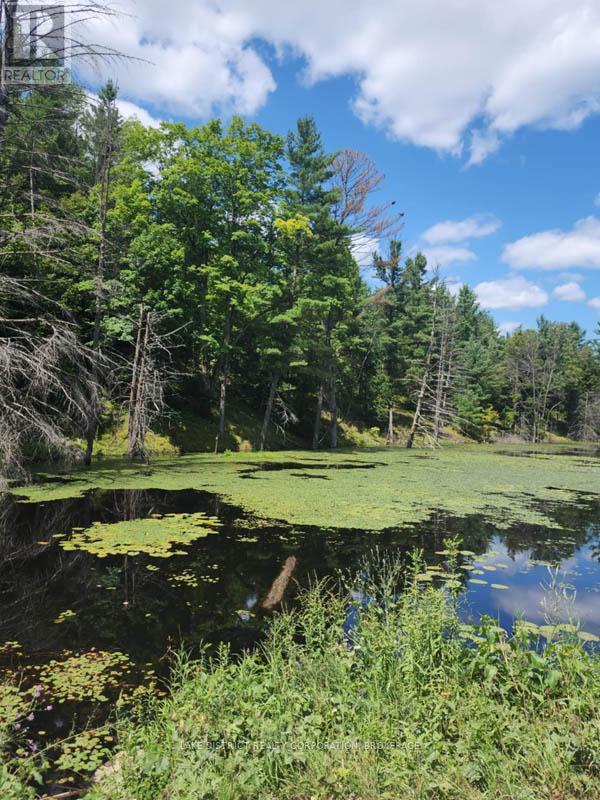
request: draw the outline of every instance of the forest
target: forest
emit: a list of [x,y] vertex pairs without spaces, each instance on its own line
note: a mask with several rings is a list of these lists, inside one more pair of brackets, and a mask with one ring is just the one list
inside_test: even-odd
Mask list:
[[[410,447],[416,437],[434,447],[445,436],[539,442],[551,435],[596,440],[600,433],[600,333],[539,317],[537,327],[502,336],[467,284],[451,292],[437,270],[422,254],[404,251],[401,218],[410,211],[410,199],[377,203],[384,176],[367,153],[349,149],[327,153],[314,118],[301,118],[285,138],[235,116],[228,124],[216,119],[192,128],[166,121],[157,128],[122,118],[117,107],[118,89],[110,80],[95,99],[74,84],[11,96],[1,125],[0,358],[0,461],[5,479],[20,475],[26,462],[51,457],[92,460],[98,435],[111,426],[126,425],[128,457],[146,459],[148,432],[170,430],[185,420],[215,423],[206,449],[231,449],[227,431],[231,407],[248,409],[254,425],[249,447],[261,450],[280,445],[334,448],[349,441],[338,433],[343,420],[371,433],[378,441]],[[365,242],[388,241],[386,251],[365,256]]]
[[[64,6],[0,0],[0,800],[490,800],[600,800],[600,324],[582,327],[600,306],[592,275],[560,271],[600,266],[600,218],[574,216],[592,200],[588,172],[596,150],[585,117],[599,111],[583,40],[594,33],[591,4],[576,0],[558,16],[550,3],[535,31],[519,3],[446,4],[349,3],[332,28],[326,3],[308,45],[298,39],[310,8],[236,0],[186,0],[138,5],[130,16],[98,0]],[[458,252],[457,263],[477,262],[471,285],[451,273],[442,251]],[[499,309],[523,310],[527,325],[492,316]],[[454,231],[437,246],[426,234],[442,227]],[[557,270],[531,283],[519,270]],[[326,29],[326,61],[311,48]],[[380,66],[347,66],[362,53]],[[345,67],[334,70],[340,34]],[[569,65],[567,41],[577,41],[577,58]],[[506,259],[525,245],[528,259]],[[447,216],[414,239],[415,229]],[[548,315],[528,316],[550,302]]]

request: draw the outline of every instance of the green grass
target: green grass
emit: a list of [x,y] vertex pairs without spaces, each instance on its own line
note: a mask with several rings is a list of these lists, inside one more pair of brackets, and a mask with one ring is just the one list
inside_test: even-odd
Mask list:
[[171,695],[140,708],[138,721],[120,724],[120,750],[111,769],[88,795],[86,800],[315,800],[337,798],[368,800],[436,798],[440,800],[564,800],[600,797],[600,661],[574,640],[562,638],[535,651],[525,626],[509,637],[490,620],[475,630],[460,624],[451,594],[442,588],[422,588],[412,579],[399,599],[393,593],[398,574],[395,566],[380,561],[375,582],[362,578],[360,590],[374,601],[361,609],[351,642],[342,632],[350,598],[319,585],[306,594],[298,610],[274,618],[264,647],[235,660],[224,649],[216,660],[180,658]]
[[[584,455],[552,455],[556,452],[566,452],[572,445],[541,448],[535,457],[521,457],[532,446],[455,445],[435,451],[379,448],[318,453],[304,452],[200,454],[157,459],[148,466],[117,461],[99,462],[91,468],[72,471],[72,482],[27,485],[13,490],[37,502],[76,496],[92,488],[109,489],[198,489],[211,491],[257,515],[303,525],[377,530],[424,520],[436,509],[458,516],[477,513],[484,514],[500,527],[520,521],[551,525],[550,504],[573,501],[600,495],[600,460]],[[258,471],[263,463],[293,463],[291,468],[278,471]],[[305,480],[303,476],[318,477],[322,480]],[[343,469],[355,465],[361,469]]]

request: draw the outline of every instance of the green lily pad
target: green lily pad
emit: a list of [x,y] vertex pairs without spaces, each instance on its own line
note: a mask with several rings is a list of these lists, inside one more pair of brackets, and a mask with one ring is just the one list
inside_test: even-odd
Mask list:
[[183,514],[167,517],[155,517],[122,521],[114,523],[95,522],[91,527],[76,533],[70,539],[59,543],[64,550],[84,550],[102,558],[113,555],[137,555],[143,552],[156,557],[168,557],[185,551],[173,550],[173,545],[185,545],[217,531],[221,523],[215,518],[200,512],[191,514]]

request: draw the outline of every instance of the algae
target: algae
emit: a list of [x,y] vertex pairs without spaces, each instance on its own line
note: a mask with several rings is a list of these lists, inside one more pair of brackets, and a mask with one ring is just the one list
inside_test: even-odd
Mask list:
[[[342,451],[322,453],[293,453],[293,472],[284,466],[291,461],[289,453],[235,453],[219,455],[196,454],[155,460],[152,464],[142,466],[120,461],[100,463],[91,468],[59,473],[70,480],[56,482],[57,473],[38,472],[39,482],[12,490],[32,502],[79,496],[92,489],[192,489],[210,491],[261,519],[279,520],[304,526],[377,530],[425,521],[435,509],[459,517],[478,513],[503,529],[519,521],[560,528],[551,515],[557,505],[597,498],[600,493],[600,459],[569,454],[569,445],[540,449],[532,454],[531,445],[502,446],[456,445],[434,451],[375,448],[370,450]],[[331,467],[352,464],[374,464],[373,469],[335,469]],[[327,481],[297,479],[302,474],[327,476]],[[269,463],[280,468],[257,469]],[[249,481],[247,469],[256,467]]]
[[216,519],[200,512],[192,514],[169,515],[163,517],[154,515],[147,518],[128,520],[112,523],[95,522],[89,528],[79,531],[75,531],[70,539],[60,541],[60,546],[65,550],[85,550],[101,558],[111,555],[137,555],[143,552],[151,556],[165,558],[177,554],[172,545],[185,545],[217,531],[221,523]]

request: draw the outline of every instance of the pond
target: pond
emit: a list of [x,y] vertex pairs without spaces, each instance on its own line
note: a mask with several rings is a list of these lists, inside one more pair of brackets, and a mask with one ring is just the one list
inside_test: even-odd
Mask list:
[[[296,593],[315,579],[358,570],[375,549],[406,561],[417,547],[429,566],[443,565],[448,538],[460,535],[461,612],[468,621],[488,613],[510,629],[518,616],[543,627],[549,616],[577,622],[591,644],[600,634],[600,506],[597,452],[538,453],[538,451],[487,451],[487,482],[462,472],[470,463],[459,453],[440,455],[375,452],[327,456],[278,454],[271,458],[191,459],[146,468],[103,465],[95,471],[42,475],[39,481],[4,497],[0,522],[0,668],[13,681],[18,674],[45,693],[46,711],[31,721],[31,734],[42,743],[75,724],[83,726],[99,700],[105,710],[124,686],[150,685],[167,672],[168,654],[183,645],[195,651],[204,642],[210,649],[225,641],[238,651],[257,642],[282,589],[286,604],[293,604]],[[289,490],[290,518],[286,519],[268,491],[277,492],[284,481]],[[352,524],[373,496],[380,499],[364,513],[362,528]],[[431,475],[451,475],[455,485],[432,482]],[[528,491],[515,491],[516,481],[525,482]],[[391,507],[398,523],[389,526]],[[384,502],[386,513],[375,513]],[[337,513],[341,525],[331,524]]]

